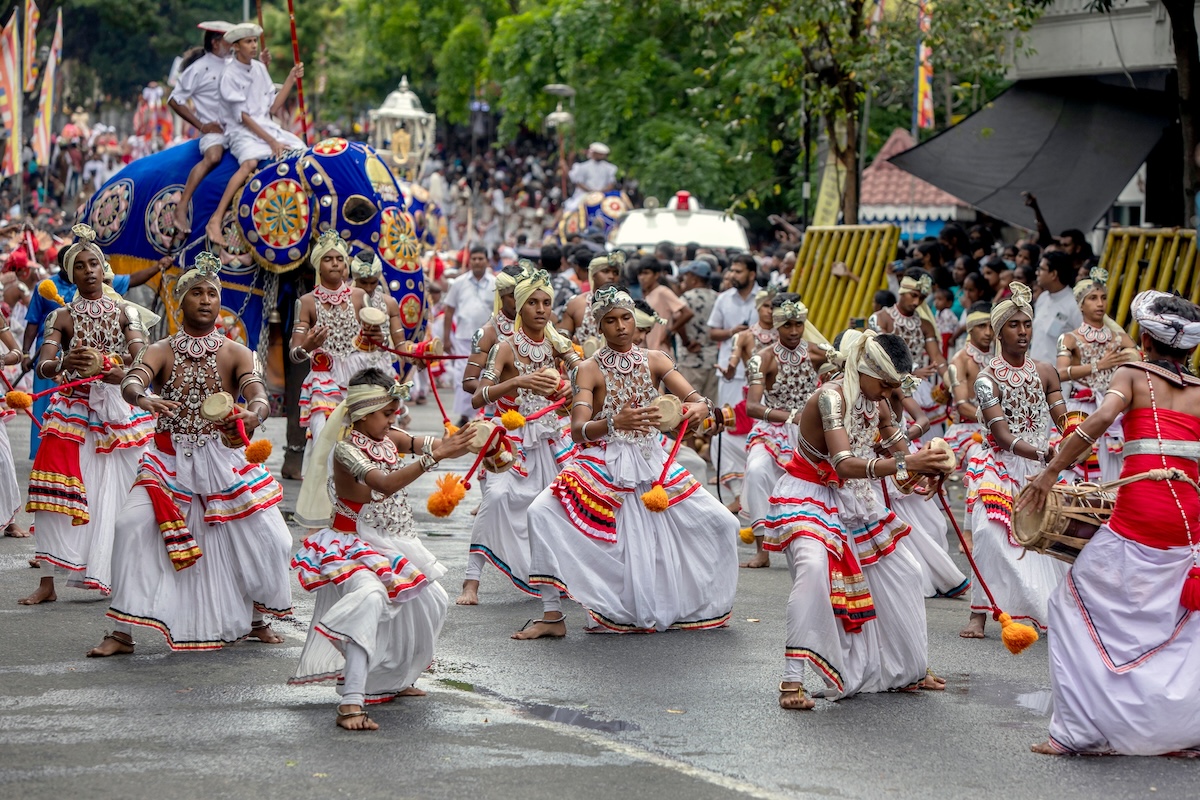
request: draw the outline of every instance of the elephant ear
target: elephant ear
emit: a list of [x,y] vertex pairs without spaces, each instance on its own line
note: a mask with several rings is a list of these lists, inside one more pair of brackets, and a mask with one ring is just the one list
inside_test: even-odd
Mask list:
[[279,273],[290,271],[306,262],[313,239],[314,231],[312,208],[313,198],[298,169],[296,158],[289,158],[270,164],[257,172],[244,186],[239,196],[236,208],[237,221],[256,262],[268,271]]

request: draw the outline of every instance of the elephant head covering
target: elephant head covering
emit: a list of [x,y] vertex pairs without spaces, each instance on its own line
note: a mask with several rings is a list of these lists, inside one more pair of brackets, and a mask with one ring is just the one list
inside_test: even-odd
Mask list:
[[101,263],[107,267],[107,260],[99,245],[95,244],[96,234],[95,230],[86,224],[77,224],[72,227],[72,232],[76,237],[76,241],[68,247],[63,259],[63,268],[66,273],[66,277],[73,283],[73,270],[75,262],[83,252],[91,252],[95,254]]
[[192,268],[179,277],[174,288],[174,295],[177,301],[183,297],[190,289],[201,283],[207,282],[212,285],[220,292],[221,288],[220,276],[221,262],[216,255],[208,251],[202,251],[197,255]]

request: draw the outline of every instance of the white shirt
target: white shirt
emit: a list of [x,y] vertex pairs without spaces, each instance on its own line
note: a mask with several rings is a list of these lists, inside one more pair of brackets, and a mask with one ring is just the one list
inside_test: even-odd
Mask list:
[[[715,303],[707,323],[710,328],[729,330],[741,325],[751,325],[757,318],[757,310],[755,306],[756,288],[752,290],[744,300],[736,289],[731,288],[720,293]],[[728,364],[735,336],[720,342],[717,366],[723,367]],[[739,363],[738,376],[744,374],[743,366]]]
[[444,305],[453,308],[454,338],[462,340],[469,340],[475,332],[487,323],[493,311],[495,288],[495,276],[489,270],[477,281],[471,272],[467,272],[452,281],[444,300]]
[[1029,354],[1034,359],[1052,365],[1056,364],[1057,344],[1060,336],[1079,327],[1083,321],[1081,312],[1070,287],[1065,287],[1054,294],[1044,291],[1039,295],[1034,304],[1033,326]]
[[233,58],[224,66],[219,83],[219,92],[222,105],[221,118],[227,129],[244,127],[240,118],[243,112],[260,125],[276,125],[270,117],[270,109],[277,92],[266,68],[259,60],[253,60],[247,65]]
[[181,104],[186,104],[188,100],[192,100],[193,110],[200,123],[219,122],[223,119],[223,105],[220,92],[220,79],[228,61],[207,52],[193,63],[181,74],[170,98]]
[[617,167],[606,160],[600,161],[589,159],[582,162],[578,162],[572,165],[569,171],[568,176],[576,188],[577,193],[581,191],[584,192],[603,191],[608,187],[616,183]]

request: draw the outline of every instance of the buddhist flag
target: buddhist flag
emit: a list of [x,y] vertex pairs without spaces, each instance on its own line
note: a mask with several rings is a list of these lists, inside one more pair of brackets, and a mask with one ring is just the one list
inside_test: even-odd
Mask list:
[[58,12],[56,27],[45,67],[45,76],[33,128],[33,141],[32,146],[39,165],[47,165],[50,161],[52,138],[52,127],[56,98],[57,71],[61,57],[63,33],[62,20],[62,8]]
[[931,49],[926,40],[929,34],[931,21],[930,10],[931,3],[926,0],[919,0],[917,15],[919,29],[916,57],[916,83],[914,93],[914,128],[929,129],[935,127],[934,105],[932,89],[933,72],[931,58]]
[[26,0],[25,9],[25,31],[23,52],[24,56],[24,92],[31,92],[35,88],[39,72],[36,56],[37,49],[36,40],[36,34],[40,18],[40,12],[35,0]]
[[21,73],[21,43],[16,8],[0,35],[0,121],[7,137],[3,142],[3,152],[0,158],[0,176],[19,175],[21,168],[22,130],[21,113],[23,99]]

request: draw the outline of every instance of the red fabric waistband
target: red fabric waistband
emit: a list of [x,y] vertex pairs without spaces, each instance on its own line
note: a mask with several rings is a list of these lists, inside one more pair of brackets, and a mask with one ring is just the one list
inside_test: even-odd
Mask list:
[[334,515],[330,526],[334,531],[355,533],[357,529],[356,520],[339,513]]
[[176,453],[170,433],[154,433],[154,445],[159,451],[165,454],[174,456]]
[[798,479],[820,484],[838,487],[842,486],[842,481],[837,475],[836,471],[827,460],[822,460],[818,466],[812,465],[808,460],[797,454],[783,465],[788,474]]
[[[1193,537],[1200,540],[1200,497],[1191,485],[1178,481],[1161,481],[1148,479],[1120,487],[1118,491],[1114,512],[1109,521],[1110,528],[1122,536],[1143,545],[1159,549],[1188,545],[1186,521],[1191,527]],[[1156,455],[1145,454],[1125,456],[1122,478],[1163,467],[1163,457]],[[1196,462],[1169,456],[1165,460],[1167,466],[1181,468],[1195,479]]]

